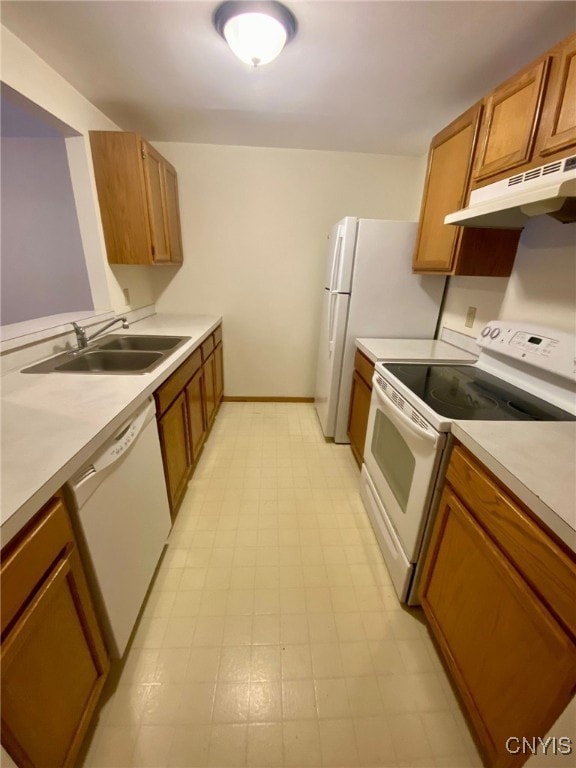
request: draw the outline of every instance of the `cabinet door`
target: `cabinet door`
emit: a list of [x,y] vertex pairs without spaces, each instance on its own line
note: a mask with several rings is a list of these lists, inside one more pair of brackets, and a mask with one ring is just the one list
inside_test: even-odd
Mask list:
[[204,373],[205,389],[206,422],[209,428],[214,418],[216,409],[216,397],[215,393],[216,375],[216,360],[214,351],[207,359],[203,366]]
[[188,426],[188,415],[185,392],[182,392],[158,422],[159,432],[171,511],[172,517],[175,517],[180,502],[185,492],[192,464]]
[[215,393],[216,405],[218,405],[222,400],[224,388],[223,367],[223,346],[221,342],[216,348],[214,353],[215,355]]
[[201,367],[186,386],[186,394],[189,422],[189,430],[192,459],[193,463],[197,461],[206,433],[206,426],[204,400],[204,372]]
[[550,56],[536,62],[533,66],[507,81],[488,97],[481,132],[478,161],[475,170],[475,182],[513,169],[531,160],[534,141],[540,118],[547,73],[550,62]]
[[347,434],[350,440],[351,448],[354,456],[359,466],[362,464],[367,428],[371,396],[371,390],[355,369],[353,375],[349,417]]
[[450,272],[454,266],[462,234],[462,228],[444,224],[444,216],[463,207],[466,201],[472,166],[472,160],[482,108],[481,104],[477,104],[448,126],[433,139],[430,148],[427,174],[423,196],[419,227],[413,265],[414,271]]
[[2,673],[2,742],[18,764],[40,768],[57,768],[77,765],[76,758],[107,673],[108,661],[99,651],[93,625],[84,603],[85,588],[76,551],[68,549],[56,562],[29,604],[3,639],[1,655]]
[[135,133],[103,131],[90,131],[90,141],[95,179],[108,259],[112,264],[151,264],[150,228],[148,224],[147,202],[144,187],[144,171],[142,157],[142,143]]
[[540,154],[545,157],[553,153],[576,146],[576,36],[573,36],[565,46],[562,52],[556,84],[547,98],[545,104],[545,110],[551,112],[551,120],[548,134],[544,140]]
[[576,681],[576,646],[448,486],[443,494],[423,575],[421,596],[423,608],[466,705],[491,766],[503,768],[522,764],[526,756],[508,754],[505,741],[511,736],[532,738],[545,735],[570,700]]
[[166,210],[166,223],[168,234],[168,239],[170,259],[171,263],[182,263],[183,259],[183,254],[181,238],[181,224],[180,220],[177,175],[175,169],[167,162],[163,160],[163,166]]
[[155,263],[170,262],[170,256],[166,223],[163,170],[163,158],[148,144],[142,141],[141,145],[149,220],[152,249],[152,258]]

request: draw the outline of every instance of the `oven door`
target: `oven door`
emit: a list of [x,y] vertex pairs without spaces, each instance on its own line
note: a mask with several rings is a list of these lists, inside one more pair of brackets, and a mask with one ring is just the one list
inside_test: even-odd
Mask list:
[[364,456],[366,467],[386,516],[396,532],[407,559],[416,563],[442,453],[446,440],[445,434],[438,432],[414,410],[410,404],[387,382],[376,374],[373,380],[373,386]]

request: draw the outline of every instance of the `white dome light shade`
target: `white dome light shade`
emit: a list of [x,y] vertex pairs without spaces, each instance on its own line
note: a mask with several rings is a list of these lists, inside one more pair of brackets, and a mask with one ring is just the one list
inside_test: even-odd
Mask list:
[[232,50],[242,61],[255,67],[268,63],[275,59],[290,40],[295,36],[297,24],[294,16],[289,9],[280,3],[273,0],[228,0],[216,8],[213,18],[214,25],[219,34],[226,40]]
[[230,19],[224,26],[223,34],[230,47],[239,59],[254,66],[265,64],[273,60],[280,54],[287,40],[287,33],[285,28],[277,19],[262,13],[244,13]]

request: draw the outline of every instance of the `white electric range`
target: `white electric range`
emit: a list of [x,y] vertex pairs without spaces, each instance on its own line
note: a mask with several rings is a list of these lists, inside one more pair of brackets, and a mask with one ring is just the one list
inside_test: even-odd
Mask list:
[[360,491],[399,599],[411,605],[418,604],[416,592],[423,543],[427,538],[443,481],[448,433],[454,420],[506,421],[576,421],[576,340],[573,335],[556,330],[503,321],[492,321],[483,330],[477,341],[482,351],[476,362],[456,362],[377,363],[375,369]]

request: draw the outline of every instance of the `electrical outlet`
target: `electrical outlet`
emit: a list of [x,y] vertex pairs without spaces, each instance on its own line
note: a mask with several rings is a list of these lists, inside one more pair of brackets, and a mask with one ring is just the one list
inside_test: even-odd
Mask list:
[[130,298],[129,289],[124,287],[123,292],[125,303],[126,305],[130,305]]
[[466,316],[465,326],[470,328],[473,327],[476,314],[478,308],[469,305]]

